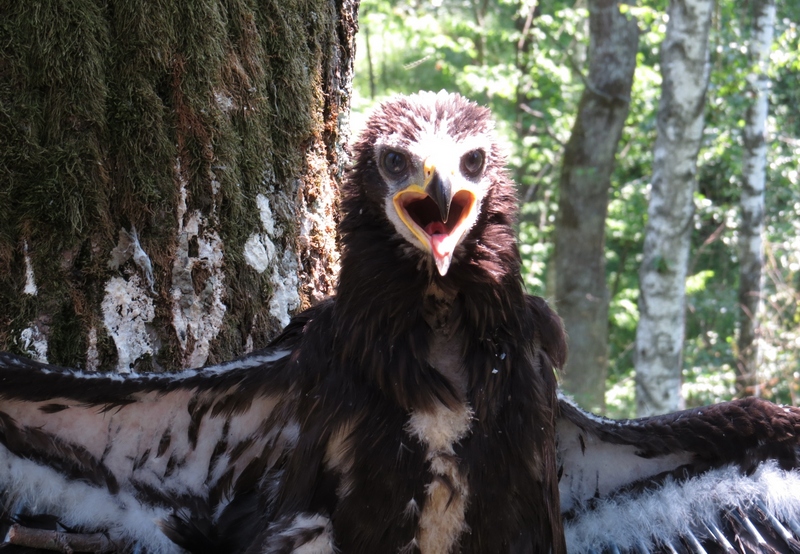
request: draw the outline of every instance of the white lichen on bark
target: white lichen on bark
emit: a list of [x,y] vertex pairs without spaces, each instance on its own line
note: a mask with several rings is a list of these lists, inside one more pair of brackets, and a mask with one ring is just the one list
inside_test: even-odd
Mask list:
[[754,5],[753,31],[749,47],[749,52],[753,70],[748,79],[751,103],[745,116],[742,187],[740,202],[741,220],[738,231],[740,274],[739,301],[741,309],[739,318],[740,330],[738,341],[739,356],[737,361],[738,387],[741,392],[758,395],[756,372],[759,364],[758,323],[761,301],[763,257],[762,238],[764,223],[767,145],[766,138],[767,127],[769,79],[768,70],[771,46],[773,41],[774,24],[776,8],[773,0],[757,0]]
[[[178,226],[177,243],[172,270],[172,283],[171,292],[173,324],[183,355],[182,367],[200,367],[206,363],[212,342],[221,329],[225,313],[224,253],[222,240],[209,219],[199,209],[188,213],[186,180],[181,172],[179,159],[175,169],[181,186],[177,214]],[[216,204],[211,210],[216,212]]]
[[297,257],[291,249],[286,249],[279,263],[274,264],[271,279],[273,290],[269,305],[270,315],[276,318],[284,328],[289,323],[294,310],[300,307],[299,282],[298,272],[299,268]]
[[97,346],[97,330],[94,326],[89,329],[87,339],[88,343],[86,359],[86,371],[97,371],[99,368],[99,352]]
[[155,310],[153,301],[138,275],[134,274],[128,279],[118,276],[113,277],[105,284],[105,295],[101,306],[105,327],[114,341],[117,351],[117,371],[121,373],[129,373],[137,360],[145,355],[153,355],[154,351],[148,327],[155,317]]
[[253,233],[245,243],[243,252],[246,263],[259,273],[263,273],[267,269],[268,269],[274,258],[275,252],[275,247],[271,240],[263,234],[259,233]]
[[681,408],[680,390],[685,319],[685,284],[693,219],[695,208],[693,198],[696,188],[696,165],[704,124],[703,111],[709,74],[708,37],[713,0],[688,0],[681,2],[672,0],[669,7],[669,20],[665,38],[661,48],[662,90],[657,120],[658,131],[654,151],[653,174],[645,235],[644,253],[640,271],[639,321],[636,337],[636,383],[637,413],[642,416],[671,411]]
[[[131,372],[140,357],[155,354],[151,333],[148,327],[155,317],[154,288],[155,283],[152,262],[142,247],[136,229],[132,228],[130,232],[121,227],[118,234],[118,244],[111,250],[108,266],[112,271],[120,270],[129,260],[133,261],[140,274],[113,277],[105,284],[105,294],[101,306],[104,324],[108,333],[114,341],[117,351],[117,371],[123,373]],[[97,330],[92,326],[87,335],[86,369],[93,372],[99,368],[99,354],[97,346]]]
[[44,363],[48,363],[48,341],[46,329],[39,321],[33,323],[22,331],[20,335],[20,344],[25,352],[34,360]]
[[38,288],[36,285],[32,262],[28,250],[28,245],[26,241],[23,246],[26,280],[23,292],[28,295],[36,296],[38,292]]
[[256,201],[259,211],[260,219],[263,232],[255,232],[251,234],[245,244],[243,253],[246,263],[260,274],[268,269],[272,263],[275,257],[276,246],[272,240],[276,233],[275,223],[269,200],[263,193],[256,196]]
[[[283,255],[276,255],[277,248],[273,240],[284,235],[283,230],[276,222],[269,198],[263,194],[257,194],[256,199],[256,204],[259,210],[260,230],[251,234],[244,246],[244,257],[249,266],[261,274],[271,268],[269,276],[272,292],[269,303],[269,312],[279,323],[282,328],[288,324],[294,311],[300,306],[299,283],[298,275],[299,267],[296,256],[290,246],[283,250]],[[266,182],[275,178],[271,174],[265,178]]]
[[151,260],[142,247],[135,227],[129,232],[124,228],[120,228],[118,236],[118,243],[111,253],[111,258],[108,265],[110,269],[117,270],[132,258],[135,264],[141,272],[151,292],[154,292],[153,288],[155,282]]

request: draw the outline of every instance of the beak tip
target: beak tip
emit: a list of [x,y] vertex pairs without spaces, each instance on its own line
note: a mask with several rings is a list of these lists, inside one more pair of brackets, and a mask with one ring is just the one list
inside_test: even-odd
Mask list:
[[435,256],[435,262],[439,273],[442,277],[446,276],[450,266],[452,257],[450,256],[442,256],[444,257]]

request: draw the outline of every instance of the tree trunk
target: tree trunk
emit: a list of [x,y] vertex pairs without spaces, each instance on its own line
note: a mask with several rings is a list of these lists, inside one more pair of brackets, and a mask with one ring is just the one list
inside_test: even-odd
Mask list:
[[765,139],[768,105],[769,78],[767,73],[773,34],[776,7],[774,0],[757,0],[754,4],[753,30],[750,45],[750,57],[753,64],[753,72],[748,79],[751,101],[745,117],[742,191],[741,196],[741,223],[738,231],[740,271],[739,300],[741,310],[739,315],[740,331],[738,339],[737,388],[739,395],[758,394],[756,371],[759,365],[758,324],[761,301],[763,257],[762,236],[764,225],[764,215],[767,143]]
[[0,41],[0,215],[0,348],[29,354],[43,361],[93,370],[143,371],[197,366],[231,358],[266,344],[295,312],[332,291],[338,262],[335,243],[336,193],[344,158],[341,145],[349,98],[357,4],[354,0],[269,1],[254,3],[237,0],[155,4],[128,0],[66,0],[49,2],[3,2]]
[[628,113],[639,35],[636,19],[621,14],[617,0],[594,0],[589,3],[590,22],[589,73],[570,139],[566,147],[560,182],[559,211],[555,228],[556,307],[564,321],[569,338],[570,356],[564,375],[563,386],[581,406],[591,410],[603,410],[608,352],[608,294],[605,277],[604,236],[611,174],[614,167],[616,149]]
[[696,164],[704,126],[703,110],[709,75],[708,38],[713,0],[671,0],[668,11],[669,19],[665,38],[661,48],[662,90],[657,120],[657,137],[654,149],[653,173],[643,256],[640,272],[639,322],[636,337],[636,393],[638,414],[643,416],[679,409],[681,402],[680,390],[685,319],[685,284],[694,211],[693,195],[696,189]]

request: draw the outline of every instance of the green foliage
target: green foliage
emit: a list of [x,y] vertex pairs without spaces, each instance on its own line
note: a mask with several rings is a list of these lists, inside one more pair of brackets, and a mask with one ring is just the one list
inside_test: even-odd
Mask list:
[[[522,201],[519,229],[526,283],[534,293],[547,294],[551,239],[563,145],[567,142],[583,82],[578,72],[585,72],[587,45],[586,11],[566,2],[540,1],[524,35],[532,2],[525,0],[366,0],[362,1],[354,105],[361,113],[387,94],[447,88],[489,105],[498,117],[498,128],[509,145],[509,159]],[[684,394],[688,405],[722,400],[732,396],[738,311],[737,225],[742,152],[741,127],[750,100],[746,84],[751,65],[747,54],[752,16],[750,4],[727,0],[717,3],[711,30],[711,81],[707,95],[705,140],[698,162],[698,191],[687,292],[687,323],[684,356]],[[768,269],[765,280],[763,396],[796,403],[800,389],[800,312],[797,308],[800,283],[800,227],[796,221],[800,208],[800,45],[798,39],[800,1],[779,2],[771,66],[767,208]],[[624,7],[624,11],[637,18],[642,31],[628,121],[620,143],[607,217],[606,264],[610,296],[610,362],[607,401],[611,415],[630,416],[633,411],[633,348],[638,318],[638,283],[661,80],[659,51],[666,29],[666,0]],[[669,271],[667,260],[659,260],[659,269]]]

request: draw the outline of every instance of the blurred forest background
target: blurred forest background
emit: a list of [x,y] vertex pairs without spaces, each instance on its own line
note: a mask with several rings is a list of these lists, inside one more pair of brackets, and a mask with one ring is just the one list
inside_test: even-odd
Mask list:
[[[354,128],[371,107],[390,94],[443,89],[459,92],[492,108],[510,154],[510,167],[519,186],[522,213],[519,224],[526,283],[530,292],[554,299],[553,247],[564,155],[589,71],[589,6],[584,2],[512,0],[362,0],[360,10],[353,106]],[[705,97],[705,124],[697,165],[697,183],[686,284],[686,326],[682,365],[682,394],[687,407],[725,400],[737,394],[736,371],[740,327],[739,276],[740,201],[743,169],[743,134],[747,110],[752,102],[754,2],[721,0],[714,4],[709,35],[710,78]],[[769,78],[763,280],[758,336],[759,360],[756,384],[743,392],[797,405],[800,394],[800,188],[800,41],[798,37],[800,1],[778,2],[767,72]],[[639,276],[647,218],[661,88],[660,48],[668,25],[667,1],[650,1],[636,7],[622,7],[626,17],[636,19],[640,31],[632,92],[611,178],[605,236],[605,270],[608,295],[608,367],[605,391],[606,414],[620,418],[636,414],[634,376],[636,331],[639,318]],[[573,342],[571,351],[582,348]]]

